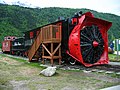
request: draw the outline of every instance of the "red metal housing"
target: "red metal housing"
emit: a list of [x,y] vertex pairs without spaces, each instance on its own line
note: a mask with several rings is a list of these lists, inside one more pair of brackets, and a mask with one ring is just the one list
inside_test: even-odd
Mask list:
[[[73,57],[73,58],[87,67],[94,66],[92,65],[104,64],[108,64],[109,61],[108,56],[108,39],[107,32],[110,27],[111,27],[112,23],[107,21],[96,18],[93,18],[95,17],[91,14],[93,13],[88,12],[82,15],[82,16],[78,18],[78,23],[74,28],[71,33],[69,39],[68,48],[69,46],[69,51],[67,51],[68,54]],[[100,32],[102,35],[102,37],[104,41],[104,50],[99,60],[98,61],[98,62],[92,64],[86,63],[84,62],[83,57],[81,53],[81,49],[80,44],[81,40],[80,39],[80,32],[82,29],[83,28],[86,26],[90,26],[92,25],[97,25],[99,27],[100,31]],[[93,43],[93,46],[95,46],[95,48],[98,44],[95,40]]]

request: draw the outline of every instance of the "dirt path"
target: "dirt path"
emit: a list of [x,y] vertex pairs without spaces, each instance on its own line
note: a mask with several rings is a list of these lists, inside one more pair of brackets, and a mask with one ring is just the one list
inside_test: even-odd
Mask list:
[[[117,85],[120,83],[120,77],[116,75],[112,74],[111,75],[103,73],[97,73],[89,72],[91,73],[80,71],[82,70],[62,70],[58,69],[56,75],[55,75],[51,77],[46,77],[38,74],[40,73],[40,72],[43,68],[35,66],[34,63],[23,62],[19,60],[18,61],[12,58],[8,57],[7,57],[0,55],[0,90],[6,89],[7,90],[94,90],[99,89],[110,86]],[[33,65],[31,65],[32,63]]]

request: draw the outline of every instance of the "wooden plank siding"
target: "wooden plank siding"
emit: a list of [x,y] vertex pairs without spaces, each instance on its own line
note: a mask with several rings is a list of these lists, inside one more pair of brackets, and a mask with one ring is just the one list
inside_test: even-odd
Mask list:
[[[36,53],[38,50],[41,44],[42,46],[42,55],[43,63],[45,58],[47,59],[50,59],[51,61],[51,65],[53,65],[53,60],[55,59],[59,59],[59,64],[61,64],[61,26],[59,25],[47,25],[49,26],[42,27],[40,30],[40,31],[34,41],[28,52],[29,61],[32,61],[33,57],[37,54]],[[59,53],[56,57],[55,53],[57,52]],[[49,49],[47,46],[45,46],[49,44],[50,45]],[[46,56],[45,56],[47,51],[48,55]],[[57,43],[57,48],[56,46]]]

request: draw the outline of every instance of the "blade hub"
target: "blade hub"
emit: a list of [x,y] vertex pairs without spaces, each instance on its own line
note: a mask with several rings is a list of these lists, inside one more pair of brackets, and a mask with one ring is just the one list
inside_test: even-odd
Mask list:
[[93,41],[93,46],[96,47],[100,44],[96,41]]

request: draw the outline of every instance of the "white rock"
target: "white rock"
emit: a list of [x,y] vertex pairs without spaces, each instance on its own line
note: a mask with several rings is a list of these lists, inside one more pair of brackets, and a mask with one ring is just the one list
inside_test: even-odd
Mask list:
[[107,71],[104,73],[108,74],[115,73],[112,71]]
[[90,73],[92,71],[83,70],[84,73]]
[[69,70],[72,68],[68,67],[68,71]]
[[95,72],[99,71],[97,70],[99,69],[93,69],[90,71]]
[[120,75],[120,72],[117,72],[119,73],[115,73],[118,75]]
[[45,69],[40,72],[40,74],[43,74],[45,76],[50,76],[54,75],[56,71],[56,67],[49,67]]
[[98,70],[100,71],[96,71],[99,73],[106,72],[103,70]]

